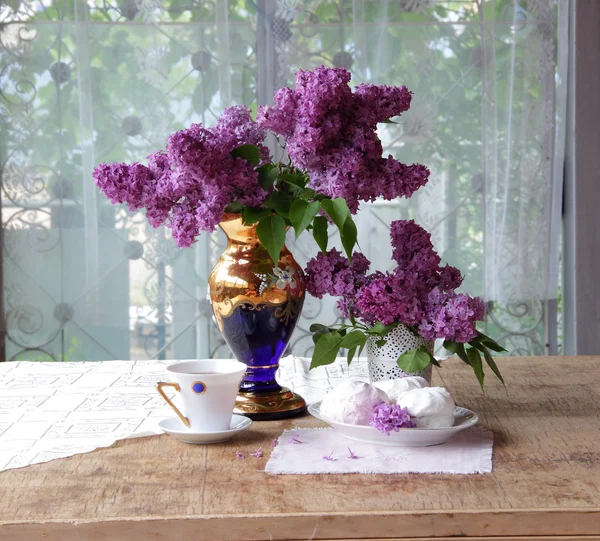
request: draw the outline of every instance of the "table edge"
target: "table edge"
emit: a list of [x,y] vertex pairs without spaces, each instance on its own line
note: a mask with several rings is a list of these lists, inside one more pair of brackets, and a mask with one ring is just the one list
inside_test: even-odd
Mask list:
[[313,539],[368,538],[398,539],[400,529],[402,537],[456,537],[519,536],[600,535],[600,508],[583,508],[574,510],[561,509],[426,511],[398,511],[390,513],[363,512],[311,513],[276,514],[179,516],[173,517],[130,517],[106,519],[84,519],[80,520],[56,519],[41,521],[0,521],[0,539],[17,539],[43,535],[46,541],[69,541],[101,534],[107,539],[116,537],[136,540],[160,533],[166,536],[176,531],[179,538],[187,537],[199,540],[218,538],[223,541],[249,541]]

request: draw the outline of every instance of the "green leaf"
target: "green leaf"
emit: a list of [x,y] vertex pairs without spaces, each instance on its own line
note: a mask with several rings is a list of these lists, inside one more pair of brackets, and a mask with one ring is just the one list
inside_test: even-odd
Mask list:
[[242,212],[243,224],[248,225],[258,222],[266,217],[271,213],[269,209],[260,208],[256,209],[251,207],[243,207]]
[[441,368],[441,365],[433,355],[428,351],[430,354],[430,363],[439,368]]
[[315,346],[320,339],[323,334],[327,334],[327,332],[322,332],[320,333],[314,333],[312,336],[313,344],[315,344]]
[[259,148],[255,145],[249,144],[239,146],[231,151],[231,155],[234,157],[244,159],[250,163],[257,166],[260,162],[260,152]]
[[365,344],[362,344],[359,349],[358,353],[358,357],[359,359],[361,355],[366,344],[366,341]]
[[464,344],[460,343],[458,346],[457,350],[457,354],[462,361],[468,364],[469,364],[468,358]]
[[357,238],[357,228],[350,214],[348,216],[340,233],[341,241],[345,251],[350,263],[352,263],[352,255],[353,249],[356,244]]
[[341,347],[348,349],[356,347],[361,345],[365,343],[368,337],[360,330],[355,330],[348,333],[343,339],[341,343]]
[[310,324],[309,331],[314,333],[317,332],[323,331],[328,332],[330,332],[330,328],[327,326],[318,323]]
[[282,249],[285,244],[286,236],[286,225],[284,219],[277,214],[273,214],[262,219],[258,224],[256,228],[258,237],[262,245],[266,248],[274,263],[277,264]]
[[473,369],[482,389],[484,384],[484,375],[481,357],[480,352],[475,348],[471,347],[471,348],[466,349],[466,353],[468,362]]
[[348,216],[350,216],[350,212],[347,206],[345,199],[341,198],[334,199],[324,199],[321,201],[321,205],[324,210],[341,232]]
[[484,352],[483,351],[486,362],[496,376],[502,383],[504,385],[506,385],[504,380],[495,361],[494,360],[488,349],[486,348]]
[[443,345],[443,347],[451,352],[451,353],[456,354],[457,352],[458,345],[456,342],[449,340],[444,340]]
[[375,334],[380,335],[385,331],[386,327],[383,323],[382,323],[378,321],[370,328],[366,331],[370,334]]
[[490,338],[489,340],[485,340],[481,342],[484,345],[489,349],[491,349],[491,350],[499,353],[503,352],[507,352],[508,351],[499,344]]
[[498,352],[506,352],[507,350],[501,346],[495,341],[493,339],[478,331],[477,337],[470,342],[477,342],[482,344],[493,351]]
[[505,385],[506,385],[501,374],[497,365],[489,351],[486,346],[480,343],[475,342],[475,343],[472,342],[470,343],[483,353],[485,358],[486,362],[498,379]]
[[296,238],[310,225],[320,210],[320,202],[315,202],[307,203],[306,201],[299,199],[292,203],[289,213],[290,220],[295,231]]
[[347,355],[347,362],[348,366],[350,365],[357,351],[358,347],[359,346],[355,346],[355,347],[349,349]]
[[381,123],[394,124],[400,124],[397,122],[395,122],[388,118],[388,119],[381,121]]
[[397,323],[393,323],[385,326],[382,322],[377,321],[373,326],[366,331],[368,334],[372,334],[377,335],[383,337],[385,336],[399,324]]
[[442,346],[450,351],[454,354],[458,355],[461,360],[467,364],[469,363],[465,350],[464,344],[460,343],[450,340],[445,340]]
[[298,174],[286,173],[279,176],[282,181],[292,185],[300,188],[304,188],[306,184],[307,180],[305,176],[306,175]]
[[397,362],[398,366],[405,372],[410,373],[424,370],[430,363],[430,354],[424,346],[419,347],[421,348],[416,348],[407,352],[406,352],[398,357]]
[[313,221],[313,235],[316,242],[319,247],[324,254],[327,250],[328,239],[327,224],[327,219],[322,216],[316,216]]
[[417,326],[407,325],[405,325],[408,330],[416,337],[420,337],[419,333],[418,328]]
[[235,201],[226,206],[225,211],[225,212],[232,213],[238,213],[242,212],[243,207],[242,206],[239,202]]
[[312,324],[309,331],[313,333],[312,338],[314,344],[316,344],[322,335],[331,332],[335,332],[335,330],[330,328],[327,326],[320,324]]
[[264,190],[269,191],[277,179],[279,174],[278,168],[273,164],[266,164],[258,168],[258,183]]
[[336,332],[323,334],[315,346],[311,362],[310,369],[313,369],[319,366],[331,364],[335,361],[342,342],[343,338],[340,334]]
[[290,194],[283,192],[278,191],[274,191],[271,195],[263,204],[265,207],[274,209],[278,213],[285,217],[289,217],[290,208],[293,202],[294,202],[294,198]]
[[316,193],[313,189],[309,188],[305,188],[301,191],[303,192],[299,195],[304,199],[308,199],[307,200],[311,199],[315,197]]

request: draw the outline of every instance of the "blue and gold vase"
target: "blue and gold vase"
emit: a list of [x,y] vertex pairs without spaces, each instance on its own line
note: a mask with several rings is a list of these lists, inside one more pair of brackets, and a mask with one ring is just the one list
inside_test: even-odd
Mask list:
[[305,297],[305,285],[303,271],[286,247],[282,249],[278,263],[274,264],[267,251],[260,243],[256,231],[256,224],[249,226],[243,225],[240,214],[225,214],[220,224],[228,239],[227,247],[209,276],[209,294],[213,312],[218,326],[226,342],[237,359],[247,365],[247,370],[241,385],[234,412],[258,420],[280,419],[297,415],[306,410],[306,403],[300,396],[278,384],[275,377],[279,361],[289,342],[301,312]]

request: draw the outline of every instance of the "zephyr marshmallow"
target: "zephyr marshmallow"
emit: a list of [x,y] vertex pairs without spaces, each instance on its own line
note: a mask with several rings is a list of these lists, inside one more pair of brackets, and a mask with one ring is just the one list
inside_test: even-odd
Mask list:
[[379,381],[374,383],[375,386],[386,393],[391,403],[397,403],[400,395],[413,389],[428,387],[430,387],[426,379],[418,376],[408,376],[399,379]]
[[385,392],[368,383],[357,381],[346,381],[339,384],[333,389],[325,395],[320,407],[320,414],[333,421],[350,424],[361,425],[368,425],[372,415],[374,406],[382,402],[389,404],[389,400]]
[[447,390],[441,387],[427,387],[425,388],[419,388],[408,391],[399,396],[397,404],[407,410],[417,428],[425,428],[448,427],[454,425],[454,412],[455,404],[453,398]]

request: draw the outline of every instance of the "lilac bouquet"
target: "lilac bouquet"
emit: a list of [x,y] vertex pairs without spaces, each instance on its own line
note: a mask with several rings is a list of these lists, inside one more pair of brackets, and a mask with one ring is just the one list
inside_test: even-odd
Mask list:
[[[310,230],[323,253],[327,250],[327,228],[331,222],[338,227],[344,248],[349,258],[356,243],[356,227],[351,216],[358,210],[359,202],[383,198],[408,197],[428,180],[429,170],[421,165],[405,165],[391,157],[382,157],[383,148],[376,132],[377,124],[407,111],[412,95],[405,87],[380,86],[362,83],[353,90],[349,87],[350,74],[347,70],[321,67],[314,71],[297,71],[295,90],[284,87],[275,93],[274,106],[259,106],[256,122],[245,105],[226,108],[214,127],[209,128],[197,123],[168,137],[166,148],[150,155],[146,164],[100,164],[94,169],[93,179],[112,203],[125,203],[130,210],[145,209],[148,222],[155,227],[166,224],[179,247],[190,247],[201,231],[213,232],[225,213],[240,213],[246,224],[257,224],[257,235],[275,262],[284,244],[286,228],[293,227],[297,236],[305,230]],[[265,144],[266,130],[270,130],[284,141],[290,163],[274,163]]]
[[[316,345],[312,366],[332,363],[341,347],[349,350],[349,361],[372,335],[382,342],[393,327],[402,323],[426,339],[443,338],[445,346],[471,365],[482,383],[483,377],[481,355],[499,378],[500,374],[488,350],[504,351],[496,342],[476,331],[474,322],[483,318],[484,308],[481,299],[454,292],[463,279],[458,269],[440,265],[440,258],[434,250],[428,233],[409,220],[392,223],[392,241],[397,268],[390,273],[368,272],[370,262],[361,254],[353,252],[358,234],[353,218],[361,202],[409,197],[429,180],[429,170],[421,164],[406,165],[384,153],[376,126],[408,111],[413,94],[403,86],[362,84],[350,89],[350,74],[346,69],[321,67],[310,71],[297,71],[294,89],[282,88],[275,93],[273,106],[259,106],[256,122],[245,105],[226,108],[213,128],[195,124],[168,137],[166,148],[148,156],[147,164],[99,164],[92,174],[97,185],[112,203],[125,203],[130,210],[144,209],[151,226],[167,225],[179,247],[189,247],[201,232],[213,232],[226,213],[239,213],[246,225],[256,224],[258,239],[277,263],[289,227],[294,228],[296,236],[309,229],[322,252],[308,264],[309,292],[318,297],[328,294],[340,296],[340,307],[352,325],[333,326],[313,325]],[[422,348],[399,357],[398,364],[409,373],[437,361]],[[274,163],[265,142],[268,129],[284,144],[290,161]],[[329,224],[337,226],[346,257],[336,250],[327,251]]]
[[[481,298],[455,292],[463,280],[460,270],[448,265],[441,266],[441,259],[434,249],[429,233],[411,220],[398,220],[391,223],[391,241],[396,267],[390,272],[369,272],[370,263],[364,255],[355,252],[352,262],[335,249],[317,255],[307,264],[307,291],[320,299],[326,294],[340,297],[338,308],[351,323],[335,326],[313,325],[310,330],[315,333],[315,347],[311,367],[333,363],[340,348],[348,349],[349,363],[372,336],[384,344],[386,335],[399,324],[406,325],[414,334],[429,340],[444,339],[444,346],[472,367],[481,384],[484,378],[481,355],[495,374],[502,379],[489,350],[504,351],[495,341],[476,330],[476,322],[484,319],[485,307]],[[417,372],[431,363],[439,365],[426,346],[399,355],[398,364],[404,372]]]

